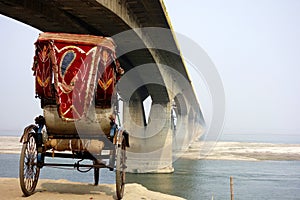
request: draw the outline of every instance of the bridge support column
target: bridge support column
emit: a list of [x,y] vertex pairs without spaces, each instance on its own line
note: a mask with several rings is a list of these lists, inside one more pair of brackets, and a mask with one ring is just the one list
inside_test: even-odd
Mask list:
[[151,108],[149,116],[148,124],[145,124],[145,116],[142,102],[139,100],[133,100],[124,103],[124,126],[130,135],[130,147],[127,152],[127,163],[128,167],[126,171],[134,173],[170,173],[174,171],[172,164],[172,132],[170,122],[170,103],[153,102]]

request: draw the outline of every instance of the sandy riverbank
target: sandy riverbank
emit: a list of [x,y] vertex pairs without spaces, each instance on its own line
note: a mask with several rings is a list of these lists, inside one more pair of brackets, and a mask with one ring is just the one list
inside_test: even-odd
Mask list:
[[[196,142],[191,145],[189,149],[181,155],[181,158],[192,159],[198,159],[221,160],[243,160],[248,161],[271,160],[300,160],[300,144],[283,144],[261,143],[237,142],[219,142],[210,145],[207,143],[200,142]],[[214,146],[210,151],[204,151],[209,147],[211,147]]]
[[[200,142],[196,142],[191,145],[189,149],[181,154],[179,155],[183,158],[190,159],[198,159],[221,160],[245,160],[249,161],[270,160],[300,160],[300,144],[283,144],[261,143],[237,142],[218,142],[214,145],[210,145],[207,143]],[[0,136],[0,153],[8,153],[19,154],[21,150],[22,145],[19,141],[19,137]],[[208,152],[202,151],[208,147],[214,146],[215,147]],[[204,152],[205,156],[200,154]]]
[[[72,182],[65,180],[57,180],[39,179],[35,194],[25,199],[32,200],[51,200],[55,199],[64,200],[82,200],[80,199],[89,200],[94,199],[101,200],[116,199],[115,184],[100,184],[99,186],[95,186],[91,184],[85,183]],[[151,191],[139,184],[132,183],[130,184],[126,184],[124,198],[124,200],[128,199],[129,200],[133,199],[154,200],[164,199],[169,200],[182,200],[183,198],[178,197],[165,194],[157,192]],[[19,184],[19,180],[14,178],[0,178],[0,189],[1,199],[9,200],[24,199],[23,194],[20,188]],[[22,147],[22,143],[19,143],[19,137],[14,137],[0,136],[0,153],[5,154],[19,154]]]
[[[66,180],[54,180],[40,179],[37,186],[36,191],[32,196],[26,198],[26,200],[51,200],[55,199],[62,200],[103,200],[116,199],[115,188],[115,184],[103,184],[96,186],[90,184],[84,183],[71,182]],[[133,200],[131,199],[140,200],[158,200],[162,199],[171,200],[182,200],[182,198],[151,191],[139,184],[126,184],[125,192],[123,200]],[[1,199],[9,200],[13,200],[24,199],[22,192],[19,186],[19,180],[15,178],[0,178],[0,189]]]
[[23,144],[19,142],[20,138],[21,137],[9,136],[0,136],[0,153],[15,154],[19,154],[21,151],[22,145]]

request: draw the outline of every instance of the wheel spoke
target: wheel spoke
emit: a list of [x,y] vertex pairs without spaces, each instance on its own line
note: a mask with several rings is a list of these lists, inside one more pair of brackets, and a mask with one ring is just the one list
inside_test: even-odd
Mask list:
[[23,146],[20,159],[20,180],[21,188],[26,197],[27,196],[31,195],[34,191],[37,184],[39,173],[40,168],[38,168],[36,164],[37,162],[37,148],[35,140],[33,134],[30,134],[27,142],[24,143]]
[[25,180],[25,185],[27,190],[30,191],[31,189],[32,184],[31,180],[33,179],[28,178],[26,179]]

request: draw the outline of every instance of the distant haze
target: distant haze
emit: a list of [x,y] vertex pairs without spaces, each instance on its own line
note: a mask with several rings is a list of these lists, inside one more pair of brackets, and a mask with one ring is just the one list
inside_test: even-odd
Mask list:
[[[201,0],[182,1],[176,0],[164,0],[175,31],[185,34],[197,42],[208,54],[216,66],[223,81],[226,97],[226,114],[225,133],[281,133],[300,134],[300,90],[300,62],[299,58],[300,52],[300,2],[292,0],[281,1],[277,0],[230,0],[226,1],[218,0],[207,1]],[[199,99],[201,103],[201,94]]]

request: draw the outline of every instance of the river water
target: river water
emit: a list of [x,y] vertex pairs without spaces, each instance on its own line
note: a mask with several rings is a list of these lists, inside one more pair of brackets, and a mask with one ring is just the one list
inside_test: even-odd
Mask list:
[[[259,161],[217,160],[196,160],[178,159],[173,165],[175,172],[171,174],[127,174],[126,182],[131,183],[139,183],[151,190],[182,197],[191,200],[199,200],[206,199],[223,200],[230,199],[230,176],[233,176],[234,186],[234,195],[236,200],[280,200],[284,199],[289,200],[300,200],[300,161]],[[80,173],[76,170],[56,169],[57,168],[44,167],[41,171],[40,178],[55,179],[66,179],[71,181],[93,183],[93,170],[87,173]],[[0,154],[0,177],[18,177],[19,163],[19,155],[15,154]],[[269,137],[261,138],[261,136],[247,135],[239,136],[240,142],[255,142],[259,141],[263,142],[282,143],[300,143],[299,136],[294,135],[290,136],[284,135],[275,139]],[[115,184],[115,173],[105,169],[101,169],[100,183],[106,183]],[[54,162],[63,163],[74,163],[75,160],[55,158]],[[223,141],[236,141],[236,135],[227,135],[227,137],[223,137]]]
[[175,170],[174,174],[158,175],[131,175],[127,178],[129,182],[139,182],[146,186],[150,189],[194,200],[201,199],[212,199],[212,195],[216,199],[230,199],[230,176],[232,176],[234,181],[234,187],[235,199],[244,200],[264,199],[268,200],[273,199],[300,199],[300,161],[262,161],[258,162],[240,161],[208,160],[179,160],[174,163]]
[[[252,200],[256,199],[277,200],[287,199],[289,200],[300,199],[300,161],[260,161],[256,162],[250,161],[236,161],[214,160],[189,160],[179,159],[174,164],[175,172],[172,174],[127,174],[126,182],[130,183],[133,182],[142,184],[148,189],[182,197],[190,200],[213,199],[230,199],[230,176],[232,176],[234,181],[234,187],[235,199],[242,200]],[[41,170],[40,178],[57,179],[66,179],[72,181],[93,183],[93,171],[86,173],[80,173],[74,170],[59,169],[46,167]],[[0,154],[0,177],[18,177],[18,171],[19,155],[15,154]],[[114,183],[114,173],[106,169],[101,169],[100,183]],[[57,159],[56,162],[65,162],[69,159]],[[69,160],[68,163],[74,163],[74,160]]]

